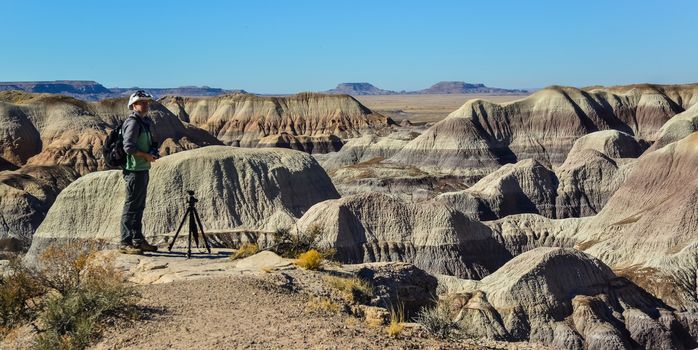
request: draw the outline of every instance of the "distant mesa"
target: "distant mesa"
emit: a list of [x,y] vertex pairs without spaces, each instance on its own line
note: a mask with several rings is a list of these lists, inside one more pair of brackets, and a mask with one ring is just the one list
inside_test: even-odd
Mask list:
[[205,86],[198,87],[196,86],[186,86],[170,88],[148,88],[136,87],[122,88],[116,87],[112,88],[108,88],[94,81],[66,80],[60,80],[56,81],[36,81],[14,82],[0,82],[0,91],[15,90],[32,93],[44,93],[61,94],[88,101],[97,101],[110,98],[115,98],[127,96],[138,90],[145,90],[157,98],[168,95],[187,96],[216,96],[225,94],[246,93],[248,92],[240,89],[230,90]]
[[419,94],[453,94],[476,93],[492,93],[515,94],[523,94],[528,92],[527,90],[519,89],[508,89],[488,87],[480,83],[474,84],[457,81],[442,81],[433,85],[429,88],[413,92]]
[[387,90],[381,89],[369,83],[365,82],[360,82],[358,83],[342,83],[338,84],[336,88],[326,91],[326,93],[338,94],[359,95],[387,95],[398,94],[398,92]]
[[472,93],[495,94],[525,94],[529,91],[521,89],[508,89],[488,87],[481,83],[468,83],[460,81],[441,81],[426,89],[414,91],[406,91],[404,90],[399,92],[381,89],[367,82],[349,83],[339,83],[336,88],[324,92],[326,93],[336,94],[361,95],[385,95],[408,94],[463,94]]
[[13,90],[17,90],[26,92],[41,93],[70,94],[99,94],[110,93],[110,90],[98,83],[94,81],[92,81],[58,80],[60,81],[38,81],[16,82],[0,82],[0,91]]

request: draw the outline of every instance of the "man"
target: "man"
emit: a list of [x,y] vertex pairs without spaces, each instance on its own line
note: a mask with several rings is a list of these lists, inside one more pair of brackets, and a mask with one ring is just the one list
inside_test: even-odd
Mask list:
[[127,254],[141,254],[145,251],[157,251],[157,247],[149,244],[145,239],[142,228],[142,219],[145,206],[150,167],[157,157],[157,152],[151,131],[152,123],[151,119],[146,116],[149,110],[149,103],[152,99],[152,96],[142,91],[138,91],[129,97],[128,108],[133,111],[123,124],[122,128],[123,142],[123,147],[126,154],[126,162],[124,166],[123,173],[126,184],[126,192],[121,223],[121,239],[120,252]]

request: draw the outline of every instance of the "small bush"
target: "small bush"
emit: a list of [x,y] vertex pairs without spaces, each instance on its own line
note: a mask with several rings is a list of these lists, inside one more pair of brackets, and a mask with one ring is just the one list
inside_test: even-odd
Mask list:
[[24,267],[18,259],[10,260],[8,272],[5,276],[0,276],[0,337],[5,335],[10,330],[18,326],[23,322],[31,320],[35,316],[36,310],[36,305],[34,300],[43,294],[44,290],[37,279],[34,272]]
[[71,242],[64,244],[56,244],[48,247],[38,256],[39,269],[39,277],[44,285],[49,288],[54,289],[60,293],[65,294],[78,287],[81,283],[82,272],[99,249],[99,243],[91,243]]
[[317,250],[313,249],[299,255],[295,262],[296,265],[302,268],[309,270],[318,270],[322,266],[324,258]]
[[257,244],[253,243],[246,243],[241,245],[239,249],[236,250],[235,254],[231,256],[231,260],[235,260],[245,258],[253,255],[259,252],[259,247]]
[[386,329],[387,334],[392,337],[396,337],[401,334],[404,329],[404,324],[405,318],[404,307],[400,306],[397,308],[390,308],[390,322]]
[[356,303],[368,303],[373,295],[373,288],[370,283],[357,277],[348,278],[344,277],[326,276],[325,280],[327,284],[341,292],[344,299],[349,302]]
[[435,337],[442,339],[449,337],[458,327],[457,323],[452,320],[450,313],[451,308],[450,303],[446,300],[442,300],[432,307],[421,309],[417,316],[416,321],[423,326],[428,333]]
[[330,299],[325,297],[312,297],[307,303],[307,308],[312,311],[316,311],[334,313],[338,313],[341,309],[340,305],[336,303]]
[[274,245],[271,250],[283,257],[288,258],[293,258],[304,252],[313,249],[317,249],[317,243],[322,234],[322,232],[319,226],[312,226],[308,231],[292,234],[289,230],[285,229],[277,230],[274,234]]
[[124,276],[114,265],[114,256],[100,255],[96,254],[96,246],[92,245],[70,243],[65,245],[55,245],[46,249],[39,257],[39,263],[43,267],[38,273],[38,279],[52,292],[46,294],[39,317],[41,328],[36,340],[35,349],[84,349],[95,339],[106,319],[118,317],[132,316],[129,313],[138,296],[134,288],[124,282]]

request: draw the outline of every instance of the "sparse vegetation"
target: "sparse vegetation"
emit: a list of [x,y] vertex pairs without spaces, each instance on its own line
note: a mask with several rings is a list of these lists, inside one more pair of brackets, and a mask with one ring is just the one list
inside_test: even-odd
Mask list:
[[246,243],[241,245],[231,257],[231,260],[235,260],[245,258],[253,255],[259,252],[259,247],[257,244],[253,243]]
[[307,303],[307,307],[309,310],[316,311],[334,313],[338,313],[341,309],[340,305],[330,299],[326,297],[311,297]]
[[4,336],[14,327],[33,318],[36,312],[36,306],[34,300],[44,292],[44,288],[40,285],[32,272],[23,266],[17,258],[10,261],[8,272],[5,276],[0,276],[0,337]]
[[274,234],[274,246],[270,249],[284,258],[294,258],[304,252],[314,249],[322,252],[325,257],[330,257],[335,254],[331,250],[324,251],[318,247],[318,241],[322,235],[322,231],[320,227],[316,225],[312,225],[307,231],[300,231],[295,234],[291,233],[288,229],[279,229]]
[[8,330],[31,321],[38,331],[34,347],[38,349],[84,349],[96,338],[106,319],[131,316],[130,312],[138,296],[134,289],[124,282],[124,275],[114,267],[113,256],[98,255],[96,245],[76,243],[48,247],[38,258],[38,268],[30,269],[23,267],[19,261],[13,262],[10,273],[1,280],[0,289],[3,329]]
[[322,266],[324,259],[323,255],[313,248],[308,251],[300,254],[296,260],[295,264],[300,267],[309,270],[318,270]]
[[452,335],[458,328],[458,324],[454,321],[450,314],[451,306],[449,300],[441,300],[434,306],[421,309],[417,316],[416,321],[425,328],[426,331],[433,336],[440,339],[445,339]]
[[396,308],[391,307],[390,312],[390,322],[386,329],[387,334],[392,337],[396,337],[400,335],[404,329],[404,324],[405,318],[404,307],[401,305]]
[[342,293],[342,297],[347,301],[353,303],[368,303],[373,295],[373,288],[370,283],[357,277],[348,277],[326,276],[325,281],[328,285],[336,289]]

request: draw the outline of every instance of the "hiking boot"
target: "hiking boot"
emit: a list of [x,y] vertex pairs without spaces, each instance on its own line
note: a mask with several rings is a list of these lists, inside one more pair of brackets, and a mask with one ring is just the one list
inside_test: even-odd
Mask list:
[[143,253],[142,249],[132,246],[134,245],[121,244],[119,248],[119,252],[123,254],[137,255],[141,255]]
[[156,252],[158,249],[158,247],[154,245],[147,243],[147,241],[140,241],[138,242],[134,242],[134,247],[138,248],[144,252]]

